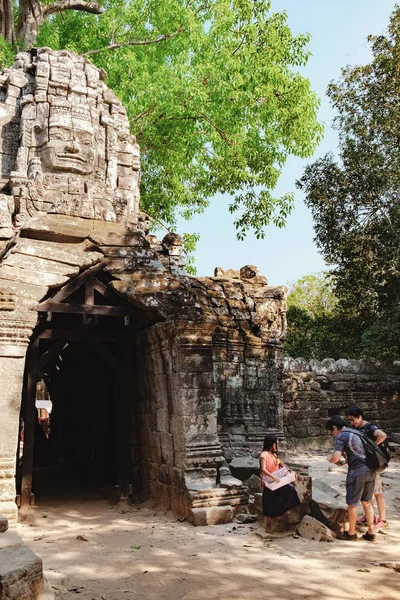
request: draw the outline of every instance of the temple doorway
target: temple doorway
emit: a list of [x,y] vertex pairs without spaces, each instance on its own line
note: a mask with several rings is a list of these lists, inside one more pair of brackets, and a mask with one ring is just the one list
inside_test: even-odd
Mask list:
[[[26,358],[25,377],[21,411],[21,430],[18,453],[17,498],[21,507],[28,507],[34,500],[59,494],[72,494],[89,488],[106,491],[115,498],[132,494],[132,485],[135,481],[135,495],[140,496],[138,469],[140,461],[137,437],[138,430],[137,415],[136,381],[132,345],[135,335],[155,322],[151,316],[123,301],[107,287],[107,276],[96,266],[71,281],[54,295],[36,307],[39,317]],[[44,412],[39,405],[44,396],[51,402],[51,411]]]

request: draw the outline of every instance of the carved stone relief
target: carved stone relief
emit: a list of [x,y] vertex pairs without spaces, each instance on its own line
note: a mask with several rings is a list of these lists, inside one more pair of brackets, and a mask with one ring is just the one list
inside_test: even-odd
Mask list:
[[12,237],[13,228],[22,226],[29,218],[46,213],[53,213],[106,221],[115,221],[127,226],[137,223],[139,208],[139,184],[140,152],[134,136],[130,135],[126,113],[120,101],[104,83],[105,72],[73,53],[65,51],[55,52],[47,48],[27,53],[18,53],[13,69],[5,69],[0,76],[0,161],[1,171],[0,222],[0,240]]

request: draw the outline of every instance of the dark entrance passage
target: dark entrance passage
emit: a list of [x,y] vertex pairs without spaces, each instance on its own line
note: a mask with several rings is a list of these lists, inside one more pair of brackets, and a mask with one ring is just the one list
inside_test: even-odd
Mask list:
[[[21,508],[29,506],[33,496],[51,495],[64,487],[63,494],[75,486],[87,486],[88,482],[100,483],[116,496],[129,493],[135,468],[135,458],[132,454],[132,433],[137,430],[135,422],[135,387],[132,350],[132,341],[136,333],[155,321],[133,306],[123,304],[120,298],[110,293],[99,269],[95,268],[74,279],[54,296],[38,305],[39,323],[33,336],[26,360],[25,381],[21,413],[21,423],[23,427],[23,450],[19,452],[19,492]],[[36,405],[37,381],[45,381],[52,405],[47,436],[39,423]]]

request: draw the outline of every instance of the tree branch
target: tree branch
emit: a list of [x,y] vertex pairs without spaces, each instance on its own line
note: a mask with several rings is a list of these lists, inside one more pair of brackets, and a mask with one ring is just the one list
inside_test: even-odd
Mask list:
[[53,14],[67,10],[76,10],[96,14],[102,14],[104,10],[102,6],[96,2],[91,1],[79,0],[62,0],[50,4],[42,6],[43,13],[43,17],[46,18],[52,14]]
[[[110,45],[99,49],[94,49],[82,54],[82,56],[87,56],[91,55],[98,54],[104,51],[113,50],[125,47],[137,45],[147,45],[161,42],[169,39],[177,35],[182,32],[184,28],[183,23],[176,31],[170,34],[165,34],[158,37],[152,40],[133,40],[128,42],[116,43]],[[71,1],[67,0],[65,1]]]
[[242,38],[239,44],[231,54],[231,56],[234,56],[237,51],[241,48],[244,43],[246,39],[246,35],[244,33],[242,37]]

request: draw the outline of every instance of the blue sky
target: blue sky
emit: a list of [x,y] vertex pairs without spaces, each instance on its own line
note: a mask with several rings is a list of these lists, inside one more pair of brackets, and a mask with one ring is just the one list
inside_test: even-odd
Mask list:
[[305,165],[329,151],[336,152],[337,138],[331,127],[333,114],[325,94],[328,83],[339,78],[341,68],[347,65],[365,64],[371,60],[370,48],[366,39],[369,34],[383,34],[389,22],[389,17],[396,3],[392,0],[272,0],[272,8],[276,11],[286,10],[289,24],[294,34],[309,32],[312,37],[309,45],[312,55],[302,73],[310,79],[313,88],[322,99],[319,118],[325,124],[325,138],[312,158],[305,160],[290,158],[285,167],[278,185],[277,193],[295,191],[295,207],[284,229],[269,227],[264,240],[257,240],[251,234],[242,242],[236,240],[232,216],[228,211],[229,199],[219,196],[215,197],[206,211],[189,222],[179,220],[177,232],[198,232],[201,236],[195,256],[197,276],[212,276],[215,267],[238,269],[247,264],[255,264],[272,285],[286,285],[307,274],[323,270],[326,266],[313,241],[314,234],[311,215],[304,204],[302,192],[295,189],[295,180],[300,178]]

